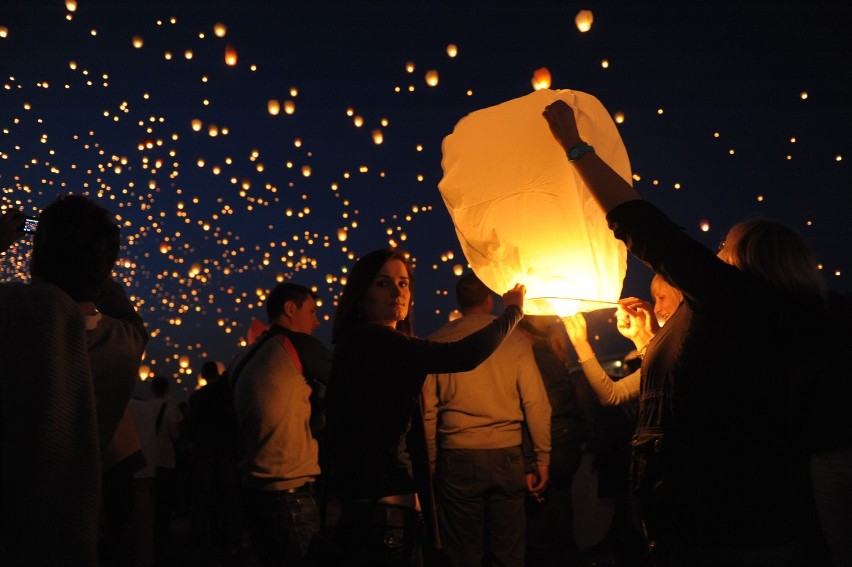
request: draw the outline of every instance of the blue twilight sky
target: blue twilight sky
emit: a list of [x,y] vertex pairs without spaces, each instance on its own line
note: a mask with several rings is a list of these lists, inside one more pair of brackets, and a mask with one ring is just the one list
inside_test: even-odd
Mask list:
[[[125,245],[116,274],[126,281],[152,336],[144,363],[192,388],[196,379],[178,368],[182,356],[194,372],[205,358],[230,360],[253,317],[264,319],[262,296],[281,278],[315,286],[323,301],[319,337],[328,343],[333,305],[346,270],[358,255],[394,242],[410,250],[417,262],[416,333],[426,335],[442,324],[453,309],[454,266],[466,264],[436,186],[441,178],[441,140],[466,113],[530,93],[532,72],[544,66],[552,73],[552,87],[585,91],[597,96],[611,112],[625,114],[619,129],[630,156],[640,194],[661,207],[695,237],[713,248],[736,220],[760,215],[780,219],[802,232],[813,247],[831,289],[852,292],[852,149],[848,108],[852,95],[852,8],[839,2],[725,2],[696,8],[674,1],[315,2],[223,1],[2,0],[0,18],[0,200],[34,214],[60,193],[86,191],[121,217]],[[4,280],[24,276],[29,243],[23,239],[0,267]],[[617,355],[626,345],[614,339],[605,312],[594,320],[601,355]],[[648,296],[649,270],[631,261],[624,294]],[[581,8],[594,11],[592,30],[581,34],[573,20]],[[431,88],[424,79],[428,70],[438,71],[439,83]],[[236,66],[224,63],[228,44],[237,52]],[[267,110],[270,99],[282,106],[276,117]],[[216,23],[226,24],[224,38],[213,32]],[[374,143],[373,131],[381,130],[383,143]]]

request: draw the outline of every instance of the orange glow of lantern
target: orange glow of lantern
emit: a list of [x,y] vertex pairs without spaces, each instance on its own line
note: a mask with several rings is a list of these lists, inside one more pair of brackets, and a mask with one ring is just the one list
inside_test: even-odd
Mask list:
[[284,104],[284,108],[285,114],[289,115],[293,115],[295,112],[295,104],[292,100],[287,100]]
[[180,368],[184,369],[188,368],[190,364],[190,360],[188,356],[184,355],[183,355],[179,357],[179,364]]
[[337,232],[337,237],[340,242],[344,242],[346,241],[348,237],[348,233],[346,229],[344,228],[339,228]]
[[214,25],[214,36],[221,38],[225,36],[227,32],[227,26],[222,23],[218,23]]
[[577,14],[575,18],[575,23],[579,31],[583,33],[587,32],[591,29],[594,19],[592,10],[580,10]]
[[274,99],[268,100],[267,107],[268,113],[273,116],[277,116],[280,112],[281,109],[279,101]]
[[8,37],[8,28],[5,26],[0,26],[0,38],[4,39]]
[[535,90],[549,89],[551,85],[551,76],[550,72],[545,66],[534,71],[532,79],[532,85]]
[[447,54],[450,58],[454,58],[456,57],[458,53],[458,49],[456,45],[454,44],[449,44],[446,50]]
[[203,126],[202,121],[199,119],[193,119],[191,122],[191,126],[192,130],[197,132],[201,130]]
[[311,176],[312,172],[312,168],[308,165],[304,165],[301,169],[302,175],[307,178]]
[[438,85],[439,79],[438,70],[431,70],[426,73],[425,78],[426,83],[431,87],[434,87]]
[[623,112],[619,111],[615,113],[613,117],[615,122],[618,124],[622,124],[623,123],[625,119],[625,115]]
[[544,90],[472,113],[458,121],[452,133],[443,140],[443,176],[438,187],[453,221],[461,248],[473,272],[492,290],[505,291],[520,282],[528,288],[523,309],[531,315],[570,315],[579,311],[610,307],[620,296],[627,263],[626,247],[612,236],[603,212],[566,157],[541,115],[544,107],[560,98],[577,111],[579,133],[622,178],[632,184],[629,158],[610,114],[594,96],[573,90]]
[[139,370],[139,377],[141,381],[145,381],[149,378],[151,374],[151,370],[150,366],[146,365],[140,365]]
[[373,140],[376,145],[379,145],[383,143],[383,134],[381,130],[380,129],[376,129],[372,131],[372,136]]
[[236,49],[230,44],[227,44],[225,51],[225,61],[226,65],[231,66],[236,66],[238,58]]
[[699,224],[699,227],[702,232],[708,232],[710,229],[710,224],[708,220],[704,219],[702,219]]
[[144,46],[144,41],[142,37],[137,35],[132,38],[132,44],[134,48],[139,49]]
[[76,0],[66,0],[65,3],[66,9],[70,12],[75,12],[77,8],[77,4]]

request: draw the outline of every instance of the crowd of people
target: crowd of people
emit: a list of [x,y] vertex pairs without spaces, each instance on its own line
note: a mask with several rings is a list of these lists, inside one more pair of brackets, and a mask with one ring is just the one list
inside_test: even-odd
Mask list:
[[[332,350],[311,335],[318,325],[316,292],[292,282],[276,285],[265,302],[269,327],[222,369],[209,360],[201,370],[208,384],[181,405],[169,399],[169,379],[153,378],[150,400],[130,399],[147,338],[141,318],[111,274],[120,246],[120,230],[110,213],[84,196],[62,196],[45,208],[34,236],[30,283],[0,284],[0,485],[0,565],[208,565],[249,552],[254,564],[388,566],[739,566],[852,565],[852,442],[850,380],[830,365],[829,354],[847,344],[849,301],[826,292],[814,259],[801,237],[777,221],[751,220],[734,225],[716,254],[697,243],[608,166],[580,136],[572,108],[560,100],[543,109],[543,118],[605,214],[615,237],[656,274],[650,289],[654,304],[633,297],[619,301],[616,326],[635,346],[632,371],[618,377],[605,372],[590,345],[585,317],[524,317],[524,282],[504,292],[497,316],[495,295],[471,272],[460,277],[455,290],[461,316],[424,339],[413,334],[414,270],[404,249],[376,249],[354,262],[332,319]],[[604,536],[591,548],[574,536],[589,518],[575,511],[579,473],[594,469],[597,495],[614,503]],[[21,236],[22,213],[8,209],[0,220],[0,249]]]

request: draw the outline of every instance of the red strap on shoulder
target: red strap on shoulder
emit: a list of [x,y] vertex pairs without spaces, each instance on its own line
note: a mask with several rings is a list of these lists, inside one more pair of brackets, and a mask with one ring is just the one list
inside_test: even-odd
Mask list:
[[278,341],[288,354],[295,365],[299,373],[303,374],[303,368],[298,353],[289,336],[285,333],[280,333],[276,335]]

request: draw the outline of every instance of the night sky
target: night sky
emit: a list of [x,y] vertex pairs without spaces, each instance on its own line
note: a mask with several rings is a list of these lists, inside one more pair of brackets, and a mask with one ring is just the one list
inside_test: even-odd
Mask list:
[[[144,364],[191,389],[203,359],[228,360],[236,353],[253,317],[264,320],[263,297],[280,280],[315,286],[322,300],[319,338],[328,343],[335,300],[356,257],[376,248],[398,243],[416,260],[415,331],[423,336],[440,327],[454,308],[454,270],[466,263],[436,185],[441,179],[441,141],[467,113],[531,93],[533,71],[546,66],[555,88],[593,93],[613,115],[623,113],[619,129],[629,153],[638,190],[709,247],[715,247],[735,221],[758,215],[782,220],[803,234],[814,249],[830,289],[852,292],[852,184],[849,104],[852,98],[852,8],[842,2],[725,2],[726,7],[685,8],[683,2],[424,2],[120,1],[1,0],[0,12],[0,183],[2,204],[35,214],[59,194],[86,192],[120,217],[124,246],[115,274],[126,283],[152,335]],[[4,257],[0,270],[3,280],[25,278],[30,242],[26,237]],[[631,260],[623,294],[648,297],[649,270]],[[613,331],[605,313],[598,316],[599,355],[617,355],[624,343],[608,340]],[[574,19],[580,9],[591,9],[595,19],[589,32],[580,33]],[[229,45],[236,53],[236,65],[225,64]],[[437,70],[438,84],[431,87],[424,77]],[[278,101],[280,113],[270,114],[270,100]],[[222,38],[213,30],[217,22],[226,26]]]

